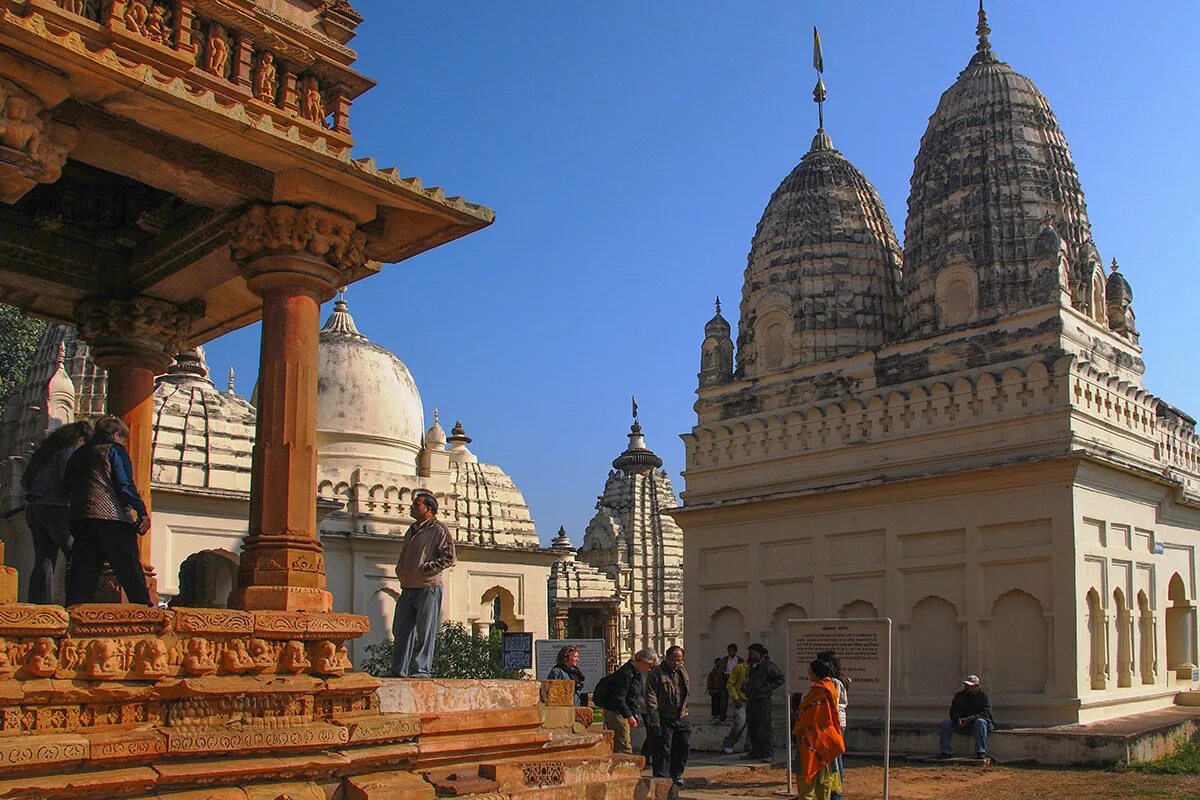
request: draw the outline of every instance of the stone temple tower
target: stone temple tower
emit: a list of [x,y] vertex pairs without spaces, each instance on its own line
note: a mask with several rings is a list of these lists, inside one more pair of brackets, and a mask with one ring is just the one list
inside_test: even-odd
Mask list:
[[677,506],[674,490],[660,458],[647,447],[640,423],[635,415],[628,438],[629,446],[616,458],[576,558],[600,570],[613,580],[620,596],[610,648],[615,644],[617,663],[643,647],[652,647],[660,654],[668,647],[683,642],[682,572],[683,550],[682,531],[669,515]]

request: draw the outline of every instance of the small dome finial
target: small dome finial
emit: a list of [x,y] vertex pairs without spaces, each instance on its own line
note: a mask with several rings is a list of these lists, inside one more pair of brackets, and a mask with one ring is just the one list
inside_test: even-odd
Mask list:
[[229,394],[235,394],[235,368],[231,365],[228,370],[227,390]]
[[970,64],[995,63],[999,61],[991,49],[990,36],[991,30],[987,20],[987,14],[984,8],[983,0],[979,0],[978,17],[976,32],[978,38],[977,51],[971,60]]
[[1111,261],[1111,273],[1118,273],[1118,263],[1115,257]]
[[336,301],[334,310],[321,330],[321,334],[332,334],[361,339],[367,339],[358,330],[348,308],[348,304],[345,298],[345,288],[341,287]]

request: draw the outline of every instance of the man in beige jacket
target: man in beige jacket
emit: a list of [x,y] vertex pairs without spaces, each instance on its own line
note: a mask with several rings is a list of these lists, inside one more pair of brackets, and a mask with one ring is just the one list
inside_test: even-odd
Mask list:
[[436,638],[439,629],[443,571],[454,565],[456,558],[453,540],[445,525],[436,518],[438,507],[436,498],[429,494],[416,494],[409,510],[415,521],[405,533],[403,545],[396,567],[396,573],[401,585],[401,592],[397,601],[392,629],[394,641],[392,671],[394,677],[431,678]]

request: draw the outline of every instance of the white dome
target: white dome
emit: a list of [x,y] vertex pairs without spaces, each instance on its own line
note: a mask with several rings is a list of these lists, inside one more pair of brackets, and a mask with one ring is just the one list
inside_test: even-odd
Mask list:
[[358,332],[344,300],[339,299],[331,316],[320,333],[317,419],[319,460],[323,469],[356,468],[369,465],[400,474],[414,475],[425,429],[422,403],[417,386],[405,364],[390,351],[372,343]]

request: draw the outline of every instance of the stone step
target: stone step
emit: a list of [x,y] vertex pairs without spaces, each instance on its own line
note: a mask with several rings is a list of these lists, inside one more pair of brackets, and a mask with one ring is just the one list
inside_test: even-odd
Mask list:
[[510,760],[479,763],[479,773],[481,777],[495,781],[501,791],[508,793],[553,786],[569,786],[607,781],[622,778],[640,778],[643,760],[639,757],[618,754],[606,756],[574,757],[541,757],[524,760]]
[[422,741],[440,735],[526,728],[538,728],[542,723],[542,712],[537,706],[516,708],[501,708],[481,710],[454,711],[420,715],[420,730]]

